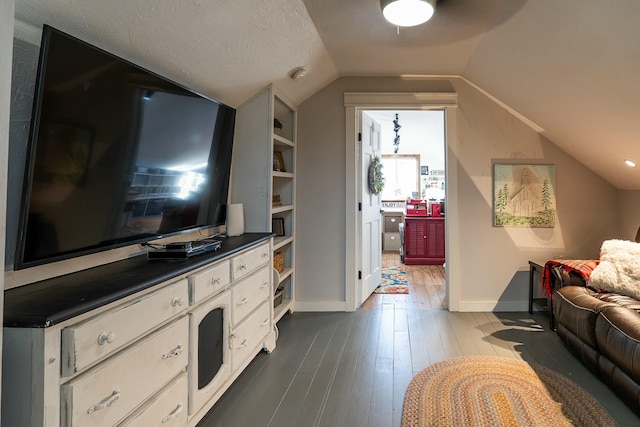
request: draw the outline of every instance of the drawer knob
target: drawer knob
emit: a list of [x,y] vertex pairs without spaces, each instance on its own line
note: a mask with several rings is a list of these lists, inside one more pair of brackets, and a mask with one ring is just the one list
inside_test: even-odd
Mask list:
[[240,270],[246,270],[247,268],[247,264],[242,264],[239,266]]
[[114,403],[120,398],[120,390],[116,389],[112,393],[111,395],[101,401],[100,403],[92,405],[86,413],[91,414],[97,411],[104,409],[106,407],[110,407]]
[[180,355],[183,351],[183,347],[182,345],[178,345],[176,348],[167,353],[163,354],[162,359],[164,360]]
[[238,306],[246,304],[249,301],[247,297],[243,297],[237,304]]
[[173,307],[182,306],[184,303],[184,299],[181,297],[175,297],[172,299],[172,303],[171,303]]
[[245,339],[239,344],[238,348],[240,349],[246,347],[248,345],[248,341],[249,340]]
[[261,254],[261,256],[264,260],[264,258],[268,258],[269,256],[269,254],[265,252]]
[[263,289],[269,287],[269,282],[264,282],[260,287],[260,289]]
[[103,345],[106,343],[110,344],[114,342],[115,338],[115,333],[111,332],[103,332],[99,335],[98,339],[98,343],[99,345]]
[[217,285],[221,283],[221,278],[219,277],[215,277],[217,278],[212,278],[210,282],[213,285]]
[[263,320],[260,325],[261,327],[265,326],[269,324],[269,318],[267,318]]
[[183,411],[183,406],[182,404],[178,404],[176,408],[168,415],[166,416],[162,419],[162,423],[166,423],[179,416]]

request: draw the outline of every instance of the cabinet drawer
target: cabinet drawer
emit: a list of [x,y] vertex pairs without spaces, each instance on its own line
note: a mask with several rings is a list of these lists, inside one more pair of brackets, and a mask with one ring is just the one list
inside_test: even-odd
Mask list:
[[267,263],[270,259],[269,244],[264,244],[256,248],[248,251],[232,259],[232,266],[233,280],[236,280],[249,273],[262,264]]
[[190,301],[193,306],[208,296],[216,293],[221,290],[230,283],[230,265],[229,261],[225,261],[211,268],[190,276],[188,278],[190,289]]
[[154,426],[173,427],[184,426],[187,421],[188,382],[186,373],[181,373],[177,378],[147,404],[126,421],[117,427],[149,427]]
[[400,233],[386,233],[386,231],[383,235],[383,251],[396,251],[400,249],[401,243],[400,237]]
[[62,375],[67,376],[80,371],[94,362],[122,347],[184,309],[188,303],[188,291],[187,280],[184,279],[150,294],[128,303],[76,325],[65,328],[62,332]]
[[234,285],[232,289],[232,323],[236,325],[257,307],[268,298],[271,290],[270,279],[270,270],[265,267],[254,274],[244,279],[240,282]]
[[184,316],[164,328],[67,383],[62,386],[62,424],[69,427],[102,426],[114,425],[168,382],[187,366],[188,354],[188,318]]
[[262,347],[264,339],[271,329],[271,321],[269,304],[265,302],[260,308],[246,319],[236,330],[233,334],[232,341],[232,369],[235,370],[249,357],[253,356],[256,352],[256,350]]
[[402,214],[392,215],[388,214],[384,214],[384,232],[398,232],[399,230],[399,225],[402,221]]

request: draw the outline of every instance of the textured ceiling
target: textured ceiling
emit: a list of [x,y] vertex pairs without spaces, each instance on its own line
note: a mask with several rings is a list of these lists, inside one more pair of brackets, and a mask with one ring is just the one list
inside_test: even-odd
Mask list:
[[[377,0],[16,0],[16,19],[37,26],[47,23],[235,107],[269,83],[274,83],[298,103],[340,76],[394,76],[410,74],[462,76],[542,128],[542,134],[619,189],[640,190],[640,168],[628,169],[622,163],[626,157],[640,162],[640,83],[636,75],[640,68],[640,2],[633,0],[439,0],[434,18],[422,26],[398,29],[384,21]],[[301,65],[310,71],[304,79],[293,81],[287,74]]]

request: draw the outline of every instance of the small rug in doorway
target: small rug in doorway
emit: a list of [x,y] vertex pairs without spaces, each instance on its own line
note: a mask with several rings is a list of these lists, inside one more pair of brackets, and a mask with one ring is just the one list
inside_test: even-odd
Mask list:
[[466,356],[446,360],[427,367],[412,379],[405,396],[402,421],[402,427],[455,426],[590,426],[616,426],[615,422],[593,397],[572,381],[553,370],[519,360],[494,356]]
[[382,267],[382,278],[381,283],[374,291],[375,293],[382,294],[408,294],[409,292],[408,283],[405,271],[398,267],[393,266],[389,267]]

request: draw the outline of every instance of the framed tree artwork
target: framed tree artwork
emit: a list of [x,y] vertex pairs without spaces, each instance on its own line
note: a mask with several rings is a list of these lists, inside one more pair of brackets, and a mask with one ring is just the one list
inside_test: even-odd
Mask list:
[[556,193],[555,166],[543,164],[494,164],[493,185],[493,226],[532,227],[540,227],[551,228],[555,226],[556,206]]

